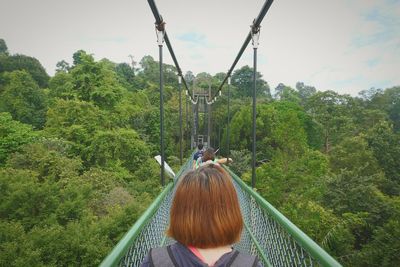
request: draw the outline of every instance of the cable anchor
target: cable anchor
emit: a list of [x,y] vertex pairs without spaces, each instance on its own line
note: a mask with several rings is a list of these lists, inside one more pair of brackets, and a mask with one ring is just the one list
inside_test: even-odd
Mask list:
[[162,46],[164,41],[165,31],[165,25],[166,23],[161,19],[160,23],[155,23],[155,27],[157,38],[157,42],[159,46]]
[[253,25],[249,26],[251,27],[251,32],[252,44],[254,49],[257,49],[259,44],[260,30],[261,26],[256,26],[254,25],[255,19],[253,22]]

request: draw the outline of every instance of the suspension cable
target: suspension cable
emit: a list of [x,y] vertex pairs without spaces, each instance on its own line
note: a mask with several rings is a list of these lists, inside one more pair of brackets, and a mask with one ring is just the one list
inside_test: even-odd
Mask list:
[[[163,42],[165,41],[178,73],[179,78],[179,93],[181,97],[181,79],[186,89],[185,93],[190,99],[192,103],[192,110],[197,109],[194,113],[194,134],[197,138],[198,130],[198,107],[199,95],[194,99],[194,91],[190,91],[184,78],[180,67],[164,27],[165,23],[160,15],[155,3],[154,0],[148,0],[151,9],[156,20],[156,29],[159,48],[160,66],[160,128],[161,162],[161,182],[164,186],[164,126],[163,118],[164,116],[163,101],[163,88],[162,57],[162,52]],[[205,98],[205,104],[211,106],[216,101],[217,95],[221,95],[222,89],[226,81],[229,79],[229,86],[230,84],[230,78],[235,67],[249,43],[251,39],[252,41],[254,53],[253,63],[254,61],[253,74],[253,121],[252,134],[253,138],[252,151],[252,187],[255,187],[255,173],[256,151],[256,75],[258,42],[260,33],[260,25],[273,2],[273,0],[266,0],[259,14],[254,20],[250,31],[247,36],[232,65],[211,100]],[[230,89],[228,85],[228,156],[229,154],[229,135],[230,113],[229,109],[230,93]],[[180,103],[180,138],[182,141],[181,101]],[[180,158],[182,158],[182,145],[180,142]]]
[[[167,34],[164,30],[164,39],[169,51],[174,63],[178,73],[182,78],[182,81],[187,91],[190,92],[190,91],[186,82],[186,81],[183,76],[182,73],[181,69],[177,60],[169,39]],[[160,25],[162,23],[166,23],[163,20],[162,16],[161,16],[155,3],[154,0],[148,0],[149,5],[156,20],[156,25]],[[193,102],[194,100],[193,92],[192,91],[189,95]]]
[[[252,30],[251,29],[245,40],[236,57],[232,65],[228,71],[225,77],[218,88],[218,89],[213,98],[215,98],[219,93],[222,89],[228,78],[229,77],[231,76],[233,71],[235,67],[242,55],[245,50],[251,39],[251,34]],[[273,2],[273,0],[266,0],[261,10],[256,19],[255,18],[251,27],[254,28],[259,28],[260,25],[265,16]]]

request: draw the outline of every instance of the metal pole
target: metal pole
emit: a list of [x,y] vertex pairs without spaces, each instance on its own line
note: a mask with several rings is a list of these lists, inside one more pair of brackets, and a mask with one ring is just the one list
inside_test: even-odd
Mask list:
[[160,22],[160,23],[156,25],[156,30],[158,42],[159,50],[159,60],[160,82],[160,135],[161,157],[161,183],[163,187],[165,184],[164,170],[165,162],[164,139],[164,110],[163,103],[164,105],[163,90],[163,63],[162,59],[163,59],[162,51],[164,39],[164,27],[165,23],[164,22]]
[[[229,159],[230,155],[230,91],[231,77],[228,77],[228,101],[227,105],[228,113],[227,130],[227,158]],[[229,160],[228,160],[227,164],[229,164]]]
[[[186,139],[186,143],[185,141],[186,146],[184,147],[188,147],[189,141],[188,139],[190,138],[189,133],[189,126],[188,111],[189,113],[188,108],[188,96],[187,92],[189,91],[185,90],[185,104],[186,108],[185,106],[186,116],[186,132],[185,130],[186,136],[185,135]],[[187,148],[188,150],[191,148]]]
[[[206,96],[204,96],[204,100],[203,115],[203,133],[202,131],[203,137],[203,143],[206,142],[208,142],[208,135],[207,138],[206,140],[204,137],[209,134],[208,133],[208,127],[206,119],[208,120],[208,106],[206,100]],[[207,146],[210,147],[210,145],[211,144],[207,143]]]
[[180,165],[182,165],[183,150],[182,141],[183,137],[182,139],[182,104],[181,87],[181,77],[179,74],[178,78],[179,96],[179,120],[180,144]]
[[221,148],[221,126],[218,126],[218,147]]
[[195,136],[194,146],[195,148],[198,144],[199,127],[200,126],[199,121],[199,107],[200,103],[199,103],[200,101],[199,100],[195,106]]
[[211,126],[211,110],[212,108],[211,103],[210,105],[206,105],[208,106],[207,110],[208,126],[207,137],[208,147],[213,147],[211,143],[211,129],[212,131]]
[[191,136],[191,149],[194,149],[195,145],[196,129],[196,114],[195,109],[197,105],[192,103],[192,113],[193,119],[192,123]]
[[251,31],[252,40],[254,56],[253,59],[253,89],[252,122],[252,142],[253,140],[252,147],[252,177],[251,184],[253,188],[255,188],[256,180],[256,169],[255,171],[256,165],[256,85],[257,63],[257,53],[258,43],[260,32],[260,28],[253,25]]

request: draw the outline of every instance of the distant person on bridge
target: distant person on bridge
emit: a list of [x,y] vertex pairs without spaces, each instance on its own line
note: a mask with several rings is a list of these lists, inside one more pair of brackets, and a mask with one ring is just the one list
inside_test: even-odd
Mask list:
[[239,267],[263,267],[256,256],[252,256],[238,251],[232,248],[232,244],[239,242],[243,226],[243,221],[238,199],[231,177],[221,166],[214,164],[208,164],[185,174],[178,185],[172,204],[170,215],[170,224],[166,234],[177,242],[163,248],[152,248],[140,267],[175,267],[203,267],[207,266],[220,267],[224,266]]
[[198,168],[207,164],[224,164],[228,162],[232,162],[232,159],[230,158],[221,158],[217,159],[215,156],[215,150],[212,148],[208,148],[203,152],[202,156],[197,159],[196,163],[194,168]]
[[202,155],[204,151],[203,149],[204,147],[202,143],[200,143],[200,145],[199,143],[197,147],[198,149],[197,153],[196,151],[193,157],[193,169],[197,168],[196,167],[196,163],[198,159],[198,158],[202,157]]

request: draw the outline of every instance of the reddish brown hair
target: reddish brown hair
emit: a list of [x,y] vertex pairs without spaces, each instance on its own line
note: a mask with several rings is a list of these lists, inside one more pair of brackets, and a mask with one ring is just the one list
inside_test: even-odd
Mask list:
[[211,248],[228,245],[232,244],[239,241],[243,226],[243,222],[237,195],[230,176],[222,167],[213,164],[209,164],[189,172],[183,177],[178,185],[172,205],[170,215],[170,224],[166,234],[185,245],[189,245],[200,248]]
[[206,149],[203,153],[202,157],[202,161],[205,162],[209,160],[214,160],[215,158],[215,152],[213,148],[210,148]]

